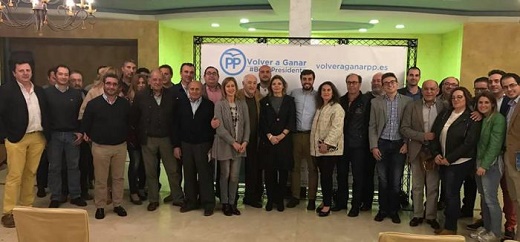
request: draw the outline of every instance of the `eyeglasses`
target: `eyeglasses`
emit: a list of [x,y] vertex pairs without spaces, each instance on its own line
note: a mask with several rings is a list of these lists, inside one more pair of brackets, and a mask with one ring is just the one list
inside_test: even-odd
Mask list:
[[346,84],[349,85],[356,85],[360,83],[356,81],[355,81],[347,81]]
[[384,82],[381,84],[384,86],[388,86],[393,85],[397,83],[397,80],[390,80],[392,81]]
[[504,90],[513,89],[519,85],[516,83],[511,83],[511,84],[503,86],[502,87]]

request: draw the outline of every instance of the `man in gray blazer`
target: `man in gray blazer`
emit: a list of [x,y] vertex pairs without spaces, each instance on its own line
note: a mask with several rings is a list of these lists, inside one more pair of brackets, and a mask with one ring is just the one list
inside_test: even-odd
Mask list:
[[369,136],[370,150],[376,161],[379,183],[379,211],[374,220],[379,222],[388,216],[392,219],[392,222],[397,223],[401,222],[398,212],[400,208],[399,199],[399,194],[402,174],[404,169],[405,155],[407,152],[407,145],[404,141],[399,130],[403,111],[405,107],[412,99],[397,92],[398,82],[397,78],[394,73],[388,73],[382,74],[382,83],[385,94],[371,100],[371,109],[369,127]]
[[412,188],[414,215],[409,224],[413,227],[417,226],[423,222],[424,209],[423,200],[425,186],[426,184],[426,221],[432,228],[437,229],[440,227],[437,221],[437,200],[439,193],[439,172],[436,166],[431,167],[423,163],[427,159],[431,157],[431,152],[428,150],[429,142],[435,138],[435,134],[431,130],[433,123],[440,112],[445,108],[442,101],[437,99],[436,96],[439,92],[439,88],[437,82],[433,80],[427,80],[422,85],[422,98],[409,103],[405,108],[400,130],[402,135],[408,143],[408,160],[411,164],[412,178]]

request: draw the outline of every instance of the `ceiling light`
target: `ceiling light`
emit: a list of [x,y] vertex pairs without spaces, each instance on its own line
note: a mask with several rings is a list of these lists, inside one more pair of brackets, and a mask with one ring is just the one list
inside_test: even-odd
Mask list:
[[375,19],[373,19],[368,22],[371,24],[378,24],[379,22],[379,20]]
[[365,28],[361,28],[360,27],[359,32],[367,32],[367,29]]
[[248,31],[256,31],[256,28],[248,28]]
[[249,19],[245,18],[241,18],[243,19],[240,19],[240,23],[249,23]]
[[220,24],[216,23],[212,23],[211,26],[212,27],[216,27],[214,28],[219,27],[220,27]]
[[[85,23],[94,25],[95,18],[94,14],[97,10],[93,8],[93,0],[82,0],[78,3],[74,0],[0,0],[0,26],[3,25],[13,28],[26,28],[34,24],[37,30],[41,35],[43,27],[48,26],[51,30],[58,31],[63,31],[72,30],[80,27],[85,30]],[[48,14],[48,10],[56,11],[56,16]]]
[[402,24],[399,24],[394,27],[397,29],[402,29],[406,27]]

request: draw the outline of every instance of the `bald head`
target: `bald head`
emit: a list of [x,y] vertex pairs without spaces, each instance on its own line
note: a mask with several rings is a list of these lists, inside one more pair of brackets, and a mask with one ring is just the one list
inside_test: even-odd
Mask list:
[[197,100],[201,97],[202,91],[202,83],[199,81],[194,81],[196,80],[192,81],[188,84],[188,86],[189,98],[193,101]]
[[163,83],[164,77],[162,73],[159,69],[155,69],[150,72],[150,76],[148,80],[148,84],[150,85],[151,89],[155,91],[155,92],[159,92],[163,87]]
[[379,95],[383,94],[382,85],[382,77],[383,73],[382,72],[378,72],[373,75],[371,83],[371,89],[373,93]]
[[245,75],[242,82],[244,90],[248,96],[253,96],[255,93],[257,89],[257,77],[253,74],[249,74]]
[[427,80],[422,83],[422,95],[425,102],[429,103],[434,102],[439,91],[438,83],[434,80]]

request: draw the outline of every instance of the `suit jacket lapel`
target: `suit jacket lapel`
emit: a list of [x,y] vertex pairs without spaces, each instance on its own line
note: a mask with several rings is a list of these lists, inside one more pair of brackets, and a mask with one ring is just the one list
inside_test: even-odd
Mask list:
[[423,131],[424,133],[424,122],[422,110],[423,104],[422,100],[421,102],[416,102],[415,106],[414,104],[415,112],[412,113],[415,113],[418,119],[418,123],[420,124],[420,131]]

